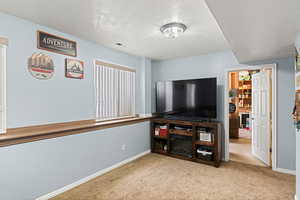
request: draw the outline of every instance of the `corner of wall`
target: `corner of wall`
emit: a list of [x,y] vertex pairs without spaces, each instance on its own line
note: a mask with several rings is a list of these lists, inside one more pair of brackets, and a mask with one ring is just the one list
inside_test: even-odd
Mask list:
[[146,58],[145,67],[145,88],[146,92],[145,93],[145,112],[147,113],[151,113],[152,97],[152,60],[148,58]]
[[151,113],[151,104],[152,100],[151,98],[152,90],[151,92],[152,78],[152,74],[151,63],[152,65],[151,59],[144,57],[143,56],[141,63],[141,74],[140,72],[141,85],[139,86],[141,91],[141,102],[142,100],[141,110],[140,110],[142,114],[147,114]]

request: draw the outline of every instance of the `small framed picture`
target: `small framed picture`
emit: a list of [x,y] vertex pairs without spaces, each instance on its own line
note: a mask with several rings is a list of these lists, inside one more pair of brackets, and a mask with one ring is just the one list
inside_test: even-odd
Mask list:
[[79,60],[74,59],[70,59],[66,58],[65,61],[65,75],[67,78],[82,79],[84,78],[84,62]]

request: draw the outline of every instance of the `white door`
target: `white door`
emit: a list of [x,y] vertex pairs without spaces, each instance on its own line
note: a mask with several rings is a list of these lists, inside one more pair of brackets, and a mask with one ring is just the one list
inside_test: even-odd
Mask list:
[[269,166],[270,164],[270,118],[270,79],[269,75],[265,72],[260,72],[253,75],[252,78],[252,115],[251,113],[252,121],[252,154],[259,159]]

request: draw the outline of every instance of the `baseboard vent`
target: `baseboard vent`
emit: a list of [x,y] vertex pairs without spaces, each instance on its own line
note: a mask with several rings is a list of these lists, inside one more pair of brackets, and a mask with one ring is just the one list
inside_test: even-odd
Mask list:
[[141,153],[137,155],[122,161],[112,166],[101,170],[89,176],[79,180],[71,184],[65,186],[59,189],[47,194],[40,197],[36,198],[36,200],[47,200],[56,196],[82,184],[89,181],[90,180],[102,175],[114,169],[126,164],[150,153],[150,149],[146,151]]

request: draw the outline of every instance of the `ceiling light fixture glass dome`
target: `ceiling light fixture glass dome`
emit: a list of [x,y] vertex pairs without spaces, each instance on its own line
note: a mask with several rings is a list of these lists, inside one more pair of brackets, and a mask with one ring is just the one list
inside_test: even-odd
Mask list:
[[177,38],[180,34],[184,33],[187,28],[188,27],[184,24],[175,22],[171,22],[173,23],[169,23],[164,25],[160,28],[160,30],[165,37],[172,38]]

